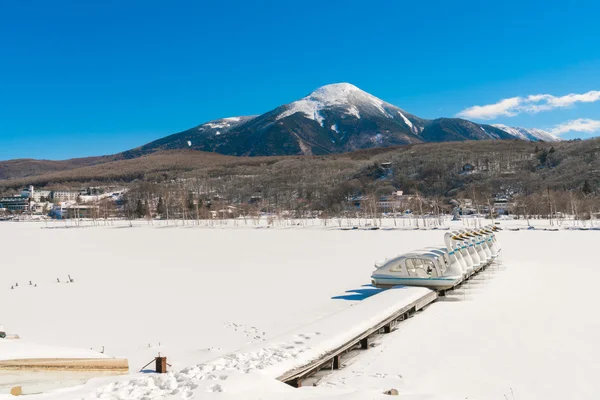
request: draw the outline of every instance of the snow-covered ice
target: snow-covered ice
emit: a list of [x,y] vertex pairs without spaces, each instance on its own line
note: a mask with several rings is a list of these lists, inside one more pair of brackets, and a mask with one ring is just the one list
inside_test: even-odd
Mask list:
[[[98,350],[105,345],[108,355],[129,358],[134,372],[159,352],[168,356],[175,372],[164,375],[141,375],[93,380],[81,387],[34,397],[60,399],[101,398],[123,399],[186,398],[202,399],[216,396],[231,399],[379,398],[381,391],[396,387],[404,399],[596,399],[594,380],[599,371],[600,319],[596,317],[594,287],[600,275],[590,251],[598,241],[598,231],[503,231],[498,234],[503,249],[502,264],[477,277],[463,288],[399,325],[396,331],[379,339],[379,345],[347,362],[342,370],[322,377],[318,388],[293,389],[272,379],[268,367],[278,360],[297,363],[305,352],[327,339],[326,328],[312,328],[350,310],[371,294],[368,285],[375,260],[442,242],[443,231],[364,230],[346,231],[320,227],[276,228],[272,229],[171,227],[136,222],[134,227],[119,226],[49,229],[39,223],[0,223],[0,239],[15,244],[2,251],[3,274],[0,278],[0,321],[10,333],[18,333],[24,340],[46,345]],[[37,288],[22,283],[11,291],[11,284],[31,281],[39,284]],[[247,364],[246,373],[230,372]],[[68,273],[76,280],[72,283],[63,283]],[[276,351],[275,343],[291,346]],[[502,221],[503,225],[522,225],[518,222]],[[306,336],[296,338],[287,336],[299,332]]]
[[0,339],[0,361],[41,358],[110,358],[106,355],[92,350],[71,348],[58,346],[42,345],[19,339]]

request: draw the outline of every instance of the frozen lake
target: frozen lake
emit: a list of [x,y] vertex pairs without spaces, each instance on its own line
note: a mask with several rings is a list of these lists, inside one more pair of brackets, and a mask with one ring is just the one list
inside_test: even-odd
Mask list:
[[[107,226],[47,229],[44,223],[0,223],[2,274],[0,278],[0,321],[8,331],[34,343],[98,350],[113,356],[129,358],[133,373],[161,352],[176,369],[210,360],[249,344],[255,344],[344,309],[374,293],[367,285],[374,261],[425,246],[442,245],[443,231],[348,231],[318,227],[278,228],[273,229],[172,227],[150,226],[141,222],[135,227]],[[381,340],[378,347],[353,359],[342,371],[321,378],[320,386],[328,393],[369,390],[377,393],[391,388],[423,398],[490,399],[534,399],[595,398],[591,385],[600,368],[598,363],[600,324],[595,308],[593,288],[600,275],[589,252],[599,240],[597,231],[505,231],[498,234],[503,250],[503,265],[491,269],[461,290],[436,303]],[[300,389],[285,396],[312,396],[312,389]],[[240,398],[256,398],[249,392]],[[69,273],[75,282],[66,283]]]

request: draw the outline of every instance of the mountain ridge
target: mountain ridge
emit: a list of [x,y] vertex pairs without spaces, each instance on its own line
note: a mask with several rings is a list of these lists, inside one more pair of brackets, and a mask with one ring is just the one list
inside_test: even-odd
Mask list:
[[367,148],[444,141],[516,139],[533,141],[542,140],[558,140],[548,133],[540,130],[481,124],[458,118],[447,118],[427,119],[421,118],[370,94],[349,83],[337,83],[320,87],[303,98],[280,106],[258,116],[240,117],[229,117],[236,122],[222,127],[224,119],[210,121],[199,126],[144,145],[134,150],[144,154],[154,151],[189,147],[198,150],[238,156],[304,155],[318,155],[347,152]]
[[505,140],[552,141],[560,139],[549,133],[538,129],[514,128],[498,124],[488,125],[457,118],[424,119],[368,93],[349,83],[337,83],[320,87],[301,99],[285,104],[259,115],[228,117],[205,122],[190,129],[169,135],[130,150],[111,155],[58,161],[36,160],[16,160],[0,161],[0,180],[66,170],[114,161],[132,159],[160,151],[188,149],[234,156],[322,155],[351,152],[366,149],[433,142],[476,140]]
[[491,125],[502,130],[514,136],[523,140],[536,141],[560,141],[560,138],[549,132],[540,129],[534,128],[510,127],[502,124],[494,124]]

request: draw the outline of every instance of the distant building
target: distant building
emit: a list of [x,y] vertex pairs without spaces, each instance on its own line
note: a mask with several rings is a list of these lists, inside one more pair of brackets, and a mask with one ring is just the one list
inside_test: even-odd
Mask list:
[[7,211],[16,212],[24,212],[29,210],[31,199],[19,196],[10,197],[0,198],[0,208],[6,209]]
[[[401,211],[407,207],[409,201],[413,198],[410,196],[404,195],[402,190],[392,192],[390,196],[381,196],[375,200],[375,205],[381,212],[396,212]],[[372,197],[361,195],[355,195],[348,199],[349,203],[358,209],[362,209],[367,206],[372,206]]]
[[86,194],[90,196],[97,196],[101,195],[105,193],[105,189],[101,187],[89,187],[88,189],[87,187],[87,192]]
[[514,205],[511,201],[511,197],[502,195],[497,195],[494,199],[493,207],[493,211],[500,215],[506,215],[513,211]]
[[31,202],[30,205],[30,211],[34,214],[40,215],[47,214],[47,210],[48,211],[51,209],[52,205],[51,203],[45,202]]
[[34,192],[34,187],[32,186],[28,186],[30,187],[24,188],[21,192],[21,197],[26,198],[31,198]]
[[63,219],[67,218],[67,207],[69,206],[62,204],[58,204],[53,206],[49,214],[50,217],[57,219]]
[[40,202],[48,200],[50,198],[51,192],[47,190],[36,190],[35,191],[34,186],[31,185],[26,188],[24,188],[21,192],[21,197],[31,199],[36,202]]
[[65,202],[53,206],[49,214],[52,218],[59,219],[97,218],[99,214],[99,206],[91,205],[81,205]]
[[79,192],[75,191],[71,191],[59,190],[57,191],[53,191],[51,192],[51,196],[52,200],[57,201],[76,201],[79,195]]

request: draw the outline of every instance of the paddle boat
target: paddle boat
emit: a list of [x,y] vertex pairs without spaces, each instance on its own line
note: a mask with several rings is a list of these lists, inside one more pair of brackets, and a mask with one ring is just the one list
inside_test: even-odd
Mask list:
[[466,261],[463,259],[461,254],[453,249],[449,249],[446,247],[427,247],[422,250],[427,251],[443,256],[449,266],[453,266],[457,271],[460,271],[464,278],[468,277],[468,271]]
[[490,260],[488,256],[483,248],[483,240],[471,230],[460,230],[460,237],[464,239],[468,244],[469,251],[473,259],[478,261],[479,267],[477,268],[481,269],[488,265]]
[[478,262],[474,260],[468,248],[468,243],[465,239],[460,237],[460,233],[456,231],[446,233],[445,238],[445,243],[447,240],[450,242],[445,244],[449,248],[455,249],[454,251],[460,254],[465,262],[467,270],[468,275],[472,275],[479,266]]
[[458,267],[456,263],[447,265],[443,257],[436,253],[425,251],[420,251],[401,255],[375,264],[376,269],[371,276],[372,283],[375,287],[382,288],[388,288],[400,285],[425,287],[441,291],[449,289],[455,286],[462,281],[463,277],[462,269]]

